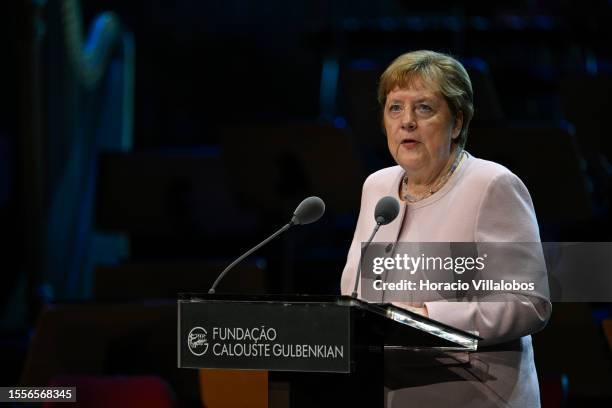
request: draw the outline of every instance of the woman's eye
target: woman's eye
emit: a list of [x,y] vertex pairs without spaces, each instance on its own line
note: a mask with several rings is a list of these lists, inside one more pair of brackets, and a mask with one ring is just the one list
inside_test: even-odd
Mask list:
[[403,109],[402,105],[397,104],[393,104],[389,106],[389,111],[393,113],[398,113],[402,111]]
[[421,112],[425,112],[428,113],[432,111],[432,108],[429,106],[424,104],[420,104],[419,103],[418,108]]

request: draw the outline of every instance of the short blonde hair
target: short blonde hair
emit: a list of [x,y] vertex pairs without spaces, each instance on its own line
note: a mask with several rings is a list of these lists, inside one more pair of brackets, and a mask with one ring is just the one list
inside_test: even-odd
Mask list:
[[427,50],[421,50],[404,54],[395,59],[387,68],[381,76],[378,89],[378,101],[384,113],[387,95],[397,87],[406,88],[416,79],[420,79],[434,86],[444,97],[451,111],[456,116],[460,111],[463,116],[462,128],[456,141],[461,147],[465,146],[469,125],[474,113],[472,85],[468,74],[462,64],[450,56],[445,54]]

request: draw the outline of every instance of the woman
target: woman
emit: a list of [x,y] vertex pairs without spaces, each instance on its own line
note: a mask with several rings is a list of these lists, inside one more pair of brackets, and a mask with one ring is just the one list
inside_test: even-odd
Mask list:
[[[379,230],[375,242],[539,242],[539,231],[530,195],[521,180],[501,165],[474,157],[464,150],[470,121],[473,115],[473,97],[470,79],[463,66],[450,56],[430,51],[417,51],[401,55],[381,75],[378,97],[383,113],[383,125],[390,153],[399,166],[383,169],[369,176],[364,184],[359,219],[341,282],[342,293],[350,296],[355,281],[361,246],[374,228],[374,207],[381,197],[391,195],[401,201],[400,214],[394,221]],[[405,302],[396,304],[457,328],[478,332],[483,339],[476,353],[441,356],[435,366],[415,367],[410,354],[385,353],[386,363],[385,375],[387,407],[418,406],[539,406],[539,392],[530,335],[544,327],[550,315],[551,306],[545,289],[537,290],[529,294],[503,293],[492,299],[475,298],[462,302],[433,299],[415,304]],[[526,255],[518,252],[510,256],[514,258],[529,256],[545,270],[542,253]],[[490,269],[503,273],[504,262],[499,262]]]

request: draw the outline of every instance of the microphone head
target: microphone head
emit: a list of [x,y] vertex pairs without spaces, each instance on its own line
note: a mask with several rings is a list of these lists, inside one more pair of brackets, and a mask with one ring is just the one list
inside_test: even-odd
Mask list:
[[399,212],[399,204],[398,200],[393,197],[389,196],[385,196],[378,201],[375,208],[375,219],[377,224],[384,225],[388,224],[394,220],[398,216]]
[[298,206],[294,212],[291,222],[295,225],[304,225],[312,223],[320,219],[325,211],[325,205],[322,199],[316,196],[312,196],[303,200]]

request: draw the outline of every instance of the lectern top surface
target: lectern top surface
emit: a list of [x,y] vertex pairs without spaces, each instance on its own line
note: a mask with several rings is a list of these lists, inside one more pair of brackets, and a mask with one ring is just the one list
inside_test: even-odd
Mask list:
[[235,302],[248,303],[252,302],[261,303],[313,304],[326,305],[353,306],[367,311],[384,319],[423,330],[471,348],[475,348],[478,341],[483,339],[476,334],[464,331],[430,319],[419,314],[388,304],[369,303],[359,299],[348,296],[324,295],[280,294],[257,294],[253,295],[237,294],[214,294],[192,292],[190,293],[179,293],[179,303],[216,302]]
[[190,292],[186,293],[179,293],[179,300],[186,301],[209,301],[213,300],[228,301],[251,302],[277,302],[281,301],[303,303],[325,303],[334,302],[342,300],[360,300],[347,296],[325,295],[291,294],[241,294],[237,293],[209,294],[205,292]]

